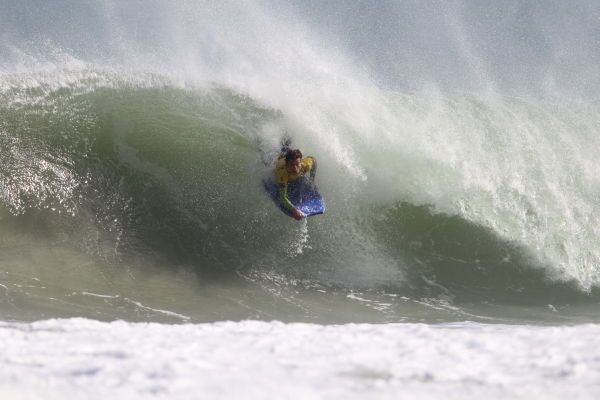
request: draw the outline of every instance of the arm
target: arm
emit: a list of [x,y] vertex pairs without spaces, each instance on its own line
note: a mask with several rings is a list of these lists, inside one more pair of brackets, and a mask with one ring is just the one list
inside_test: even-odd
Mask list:
[[280,184],[278,187],[279,199],[284,208],[285,208],[291,212],[294,219],[299,220],[303,219],[306,216],[301,211],[294,207],[294,206],[290,201],[287,196],[287,184]]
[[312,160],[312,165],[310,171],[310,177],[314,184],[315,175],[316,177],[317,166],[317,162],[315,158],[311,157],[310,157]]
[[294,208],[293,204],[290,201],[287,196],[287,184],[279,184],[278,187],[278,192],[280,201],[284,208],[285,208],[291,212]]

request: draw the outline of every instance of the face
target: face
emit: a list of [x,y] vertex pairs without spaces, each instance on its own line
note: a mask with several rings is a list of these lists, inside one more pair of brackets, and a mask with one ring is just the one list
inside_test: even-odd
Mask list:
[[286,165],[288,173],[297,174],[300,172],[301,168],[301,161],[303,161],[299,158],[289,162]]

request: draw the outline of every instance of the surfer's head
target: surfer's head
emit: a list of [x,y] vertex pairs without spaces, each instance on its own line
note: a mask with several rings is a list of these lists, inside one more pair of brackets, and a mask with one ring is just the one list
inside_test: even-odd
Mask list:
[[301,168],[302,154],[300,150],[296,149],[291,149],[286,152],[285,158],[286,164],[286,168],[290,173],[297,174],[300,172]]

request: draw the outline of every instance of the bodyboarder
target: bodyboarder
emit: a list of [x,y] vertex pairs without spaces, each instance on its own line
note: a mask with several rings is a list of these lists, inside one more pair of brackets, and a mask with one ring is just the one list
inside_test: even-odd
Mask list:
[[292,204],[288,197],[288,183],[301,179],[305,179],[309,176],[313,185],[317,166],[315,158],[308,156],[304,158],[299,149],[290,149],[286,146],[290,143],[284,143],[281,154],[276,163],[276,178],[279,200],[282,206],[291,212],[293,218],[297,220],[301,220],[307,216]]

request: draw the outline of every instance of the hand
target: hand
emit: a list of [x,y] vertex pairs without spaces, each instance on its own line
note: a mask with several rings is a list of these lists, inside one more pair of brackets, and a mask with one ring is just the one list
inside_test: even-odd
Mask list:
[[304,213],[298,209],[296,208],[295,207],[292,211],[292,214],[293,218],[299,221],[306,217]]

